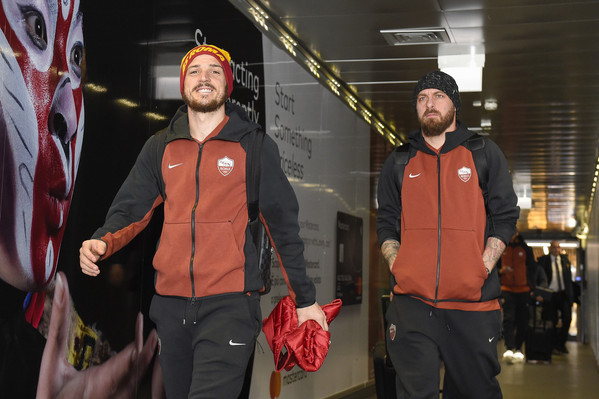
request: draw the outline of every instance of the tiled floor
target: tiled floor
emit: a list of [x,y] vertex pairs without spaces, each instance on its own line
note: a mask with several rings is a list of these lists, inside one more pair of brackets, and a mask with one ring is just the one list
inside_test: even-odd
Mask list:
[[[574,342],[568,342],[567,347],[570,353],[566,355],[553,356],[551,364],[538,364],[526,363],[510,365],[502,361],[502,371],[498,378],[500,382],[505,399],[599,399],[599,368],[590,346]],[[374,388],[361,396],[357,392],[345,399],[376,399]],[[498,350],[501,359],[504,348],[500,343]]]

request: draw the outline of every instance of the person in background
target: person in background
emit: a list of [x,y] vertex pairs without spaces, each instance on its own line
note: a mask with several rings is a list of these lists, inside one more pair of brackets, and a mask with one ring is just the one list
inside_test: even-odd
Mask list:
[[[258,256],[249,230],[246,185],[246,151],[255,131],[262,128],[249,119],[241,107],[226,101],[233,89],[233,76],[228,52],[212,45],[200,45],[190,50],[182,59],[180,70],[180,89],[184,102],[167,127],[148,139],[130,173],[117,194],[110,208],[104,225],[93,234],[92,239],[84,241],[80,250],[80,264],[83,273],[95,277],[101,272],[96,262],[106,258],[124,246],[147,225],[156,206],[164,202],[164,221],[159,244],[153,260],[156,293],[150,306],[150,317],[156,323],[160,346],[159,357],[167,398],[236,398],[242,387],[247,364],[253,352],[262,321],[259,303],[259,291],[264,287],[258,267]],[[292,297],[296,303],[299,324],[312,318],[328,331],[325,314],[315,299],[315,286],[307,275],[303,253],[304,246],[299,234],[297,198],[281,168],[279,153],[275,143],[269,136],[265,136],[261,154],[260,199],[259,207]]]
[[[549,289],[553,291],[551,298],[551,308],[555,330],[553,342],[554,346],[554,353],[559,354],[567,354],[568,350],[566,344],[569,334],[569,330],[572,318],[572,306],[574,294],[571,269],[571,265],[567,255],[561,253],[560,245],[558,241],[551,241],[549,249],[549,254],[539,257],[538,261],[544,269],[548,281]],[[557,322],[561,320],[561,327]]]
[[[503,355],[503,359],[510,363],[524,363],[524,355],[521,350],[525,339],[528,326],[531,296],[541,272],[540,266],[536,263],[532,249],[525,243],[523,237],[516,232],[512,237],[501,257],[497,267],[500,276],[502,292],[501,299],[503,314],[503,333],[505,341],[506,350]],[[543,285],[543,281],[539,281],[539,285]]]
[[496,377],[500,370],[496,346],[502,332],[499,298],[501,291],[496,264],[515,230],[519,212],[507,161],[496,144],[485,137],[483,150],[488,166],[488,212],[481,190],[472,152],[463,145],[475,134],[456,118],[461,104],[458,86],[452,77],[439,70],[423,75],[414,88],[413,101],[421,128],[409,134],[409,145],[415,152],[405,167],[402,187],[398,186],[395,152],[384,163],[378,183],[378,202],[377,231],[382,253],[394,278],[391,303],[386,314],[387,325],[386,338],[388,350],[397,375],[396,386],[398,397],[439,398],[441,360],[445,365],[444,397],[460,397],[498,399],[503,396]]

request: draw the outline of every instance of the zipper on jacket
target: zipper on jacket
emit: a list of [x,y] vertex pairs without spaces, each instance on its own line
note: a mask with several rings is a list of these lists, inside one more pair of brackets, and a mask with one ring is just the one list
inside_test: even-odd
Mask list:
[[434,305],[436,306],[438,302],[438,295],[440,274],[441,238],[441,182],[440,171],[441,167],[440,163],[441,159],[439,154],[437,154],[437,160],[438,194],[438,239],[437,262],[437,266],[436,279],[435,292]]
[[196,176],[196,196],[195,200],[194,205],[191,212],[191,245],[190,268],[189,267],[192,296],[192,300],[196,297],[195,288],[193,268],[195,255],[195,246],[196,242],[195,233],[195,215],[196,211],[199,201],[199,177],[200,165],[202,154],[203,148],[203,144],[199,144],[198,158],[197,161],[195,178]]

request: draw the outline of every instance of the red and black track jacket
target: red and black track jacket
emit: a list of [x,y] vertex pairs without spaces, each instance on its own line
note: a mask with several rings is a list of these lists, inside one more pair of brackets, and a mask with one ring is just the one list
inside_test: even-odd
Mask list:
[[400,241],[400,249],[391,270],[396,283],[393,291],[397,294],[411,295],[439,308],[469,310],[490,310],[499,309],[498,298],[501,292],[498,274],[494,272],[487,276],[482,257],[486,242],[485,229],[488,228],[489,234],[507,243],[514,233],[519,213],[507,162],[503,154],[496,144],[486,138],[484,150],[488,166],[488,220],[484,201],[471,151],[462,145],[474,133],[458,122],[457,131],[446,133],[446,140],[438,155],[427,146],[420,131],[409,134],[410,144],[418,150],[405,167],[401,193],[395,173],[393,153],[385,162],[379,177],[377,231],[380,244],[390,239]]
[[[251,132],[259,128],[238,105],[226,102],[226,119],[202,144],[191,138],[186,105],[179,109],[168,126],[147,140],[132,169],[116,196],[108,212],[105,224],[93,234],[93,238],[100,239],[107,243],[106,258],[127,244],[146,227],[156,207],[164,201],[164,222],[158,247],[153,262],[156,273],[156,292],[161,295],[185,297],[203,297],[228,293],[258,291],[264,286],[258,269],[257,253],[249,231],[246,186],[246,152]],[[265,222],[291,296],[299,307],[311,306],[315,301],[315,286],[306,273],[303,253],[304,245],[299,236],[298,214],[299,206],[294,192],[280,165],[280,156],[275,142],[267,134],[262,145],[260,191],[260,216]]]
[[517,293],[528,292],[535,288],[538,278],[538,270],[540,267],[535,261],[533,251],[524,241],[520,234],[510,241],[497,264],[497,266],[500,276],[502,291]]

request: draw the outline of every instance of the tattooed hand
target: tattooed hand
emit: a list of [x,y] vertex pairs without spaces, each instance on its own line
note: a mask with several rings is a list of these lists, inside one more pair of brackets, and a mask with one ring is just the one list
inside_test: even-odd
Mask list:
[[388,265],[390,271],[397,255],[400,245],[398,241],[394,240],[386,240],[381,247],[381,251],[385,260]]

